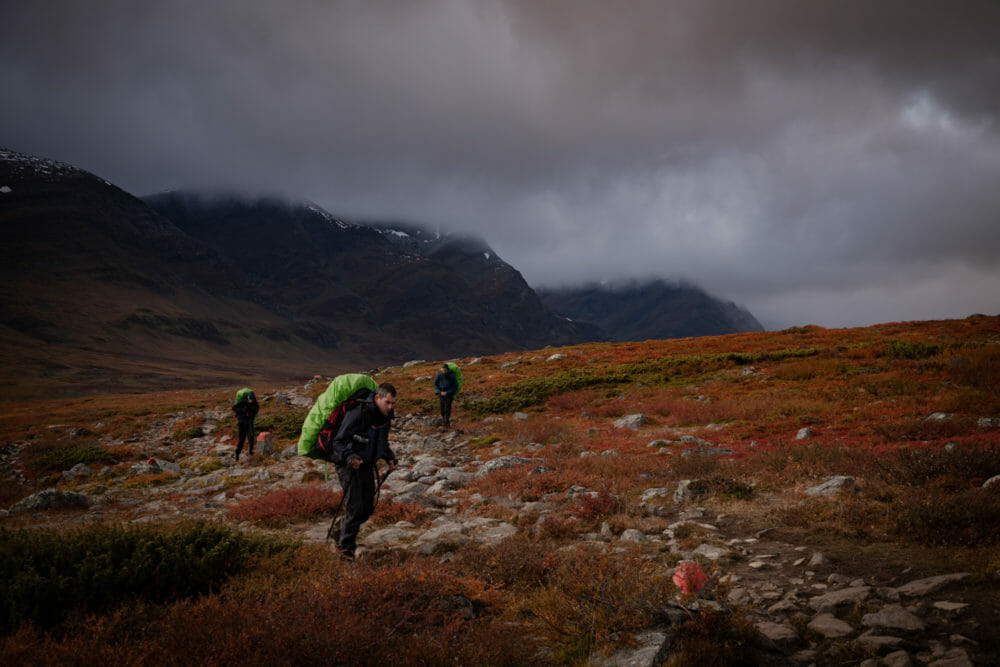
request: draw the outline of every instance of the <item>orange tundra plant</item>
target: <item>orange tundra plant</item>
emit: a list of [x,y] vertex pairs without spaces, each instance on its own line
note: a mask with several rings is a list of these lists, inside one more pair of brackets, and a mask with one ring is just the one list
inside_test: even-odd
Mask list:
[[301,486],[273,491],[263,496],[245,501],[228,512],[229,518],[238,521],[246,521],[271,526],[279,526],[291,522],[309,519],[334,512],[342,495],[329,489],[312,486]]

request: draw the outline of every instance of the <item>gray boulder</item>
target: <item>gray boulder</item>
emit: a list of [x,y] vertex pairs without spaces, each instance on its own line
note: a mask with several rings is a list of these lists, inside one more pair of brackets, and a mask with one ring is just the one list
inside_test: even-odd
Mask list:
[[532,459],[513,455],[509,455],[493,459],[484,463],[475,473],[476,478],[482,477],[498,470],[507,469],[518,466],[544,462],[542,459]]
[[807,489],[805,493],[810,496],[832,498],[841,490],[854,487],[855,481],[853,477],[839,475],[830,478],[820,485]]
[[639,413],[639,414],[628,415],[614,421],[613,424],[615,428],[629,428],[635,430],[648,422],[647,415]]
[[16,503],[10,510],[12,512],[42,510],[54,507],[88,507],[87,495],[81,493],[51,489],[47,489],[33,494]]

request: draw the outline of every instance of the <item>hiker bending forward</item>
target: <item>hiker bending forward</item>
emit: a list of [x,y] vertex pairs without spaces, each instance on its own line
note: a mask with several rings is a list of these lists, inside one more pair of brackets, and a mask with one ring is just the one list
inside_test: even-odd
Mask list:
[[388,438],[397,393],[394,385],[383,383],[365,400],[361,401],[345,413],[337,433],[332,442],[332,457],[343,492],[344,511],[338,542],[338,548],[344,557],[353,558],[356,547],[357,536],[361,526],[373,514],[377,485],[376,481],[378,459],[385,459],[391,472],[397,468],[397,458],[389,446]]

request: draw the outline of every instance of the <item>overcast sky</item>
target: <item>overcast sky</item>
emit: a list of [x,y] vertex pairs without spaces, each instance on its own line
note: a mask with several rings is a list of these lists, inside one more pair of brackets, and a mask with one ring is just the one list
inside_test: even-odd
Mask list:
[[405,220],[481,235],[535,287],[655,276],[689,281],[748,308],[769,329],[814,323],[829,327],[1000,313],[1000,8],[998,0],[628,0],[406,0],[392,1],[39,0],[4,3],[0,16],[0,146],[70,162],[139,195],[179,188],[229,188],[308,199],[345,218]]

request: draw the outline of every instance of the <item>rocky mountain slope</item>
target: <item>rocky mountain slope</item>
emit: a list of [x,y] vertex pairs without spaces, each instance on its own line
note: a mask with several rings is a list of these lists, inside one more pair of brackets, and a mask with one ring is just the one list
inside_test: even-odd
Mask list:
[[370,367],[421,356],[485,353],[585,340],[584,331],[547,310],[517,272],[480,241],[447,237],[403,243],[402,232],[345,223],[314,206],[273,200],[238,200],[171,194],[151,198],[154,207],[89,173],[62,163],[2,150],[0,154],[0,222],[8,258],[0,271],[6,291],[0,306],[0,353],[7,397],[200,385],[233,381],[279,381],[360,366]]
[[0,273],[5,289],[0,305],[0,398],[184,387],[233,382],[277,382],[428,357],[443,358],[593,341],[668,338],[761,329],[750,313],[691,288],[656,283],[613,292],[597,288],[536,293],[520,274],[481,239],[431,232],[419,226],[387,222],[359,224],[342,220],[310,203],[232,195],[171,192],[140,199],[83,170],[51,160],[0,150],[0,224],[7,252]]
[[762,331],[763,327],[747,310],[733,303],[715,298],[696,286],[659,280],[615,285],[594,284],[578,287],[537,290],[542,302],[556,312],[577,322],[595,325],[607,333],[609,341],[637,341]]
[[373,356],[386,356],[380,350],[389,345],[397,359],[428,355],[485,353],[503,350],[585,341],[582,330],[547,310],[520,275],[482,240],[454,235],[432,235],[416,227],[401,225],[361,225],[341,221],[315,206],[268,200],[250,200],[221,196],[202,197],[189,193],[169,193],[145,198],[152,208],[240,268],[242,281],[294,317],[321,317],[357,338]]

